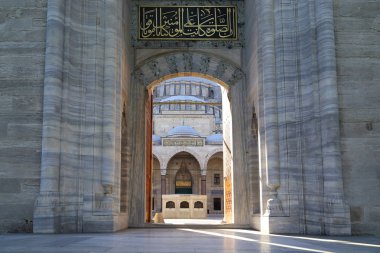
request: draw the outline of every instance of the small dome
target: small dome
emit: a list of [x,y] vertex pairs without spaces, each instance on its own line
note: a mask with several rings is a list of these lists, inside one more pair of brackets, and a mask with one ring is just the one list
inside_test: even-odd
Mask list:
[[195,129],[190,126],[178,126],[169,130],[168,133],[167,137],[199,137],[199,135],[196,131]]
[[189,96],[179,95],[177,96],[172,96],[161,100],[160,102],[206,102],[202,99],[198,98],[194,96]]
[[206,145],[222,145],[223,143],[223,135],[221,134],[215,134],[208,136],[206,139]]
[[153,145],[161,145],[161,137],[157,135],[153,134],[152,137],[152,141]]

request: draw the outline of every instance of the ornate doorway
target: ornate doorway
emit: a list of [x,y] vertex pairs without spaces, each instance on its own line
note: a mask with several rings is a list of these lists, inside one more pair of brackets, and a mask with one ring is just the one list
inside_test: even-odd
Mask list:
[[193,181],[192,176],[190,172],[187,168],[186,163],[183,161],[181,164],[180,168],[177,172],[175,178],[175,194],[191,194],[193,193],[192,188]]
[[[141,62],[134,73],[134,87],[136,94],[139,94],[139,98],[131,101],[129,114],[137,115],[130,121],[137,125],[130,127],[147,129],[151,128],[149,120],[145,120],[140,117],[139,108],[145,107],[140,101],[147,101],[146,98],[152,92],[152,88],[163,81],[178,76],[195,76],[208,79],[220,84],[224,87],[225,91],[223,94],[223,106],[226,107],[224,118],[226,122],[223,126],[225,135],[223,143],[223,149],[225,168],[223,179],[230,187],[225,190],[224,198],[226,203],[231,203],[225,211],[228,223],[246,224],[248,221],[248,213],[240,212],[235,212],[234,208],[244,209],[248,209],[248,194],[234,194],[236,189],[240,192],[247,192],[238,188],[248,186],[248,181],[245,182],[244,175],[245,165],[243,161],[246,160],[242,151],[244,127],[244,115],[242,96],[244,83],[243,72],[233,62],[218,56],[201,52],[193,51],[195,52],[172,51],[168,50],[166,54],[154,55]],[[132,217],[138,217],[137,212],[143,209],[147,212],[148,204],[132,211]],[[132,168],[139,168],[142,161],[136,156]],[[233,179],[238,180],[245,183],[234,184]],[[241,157],[236,163],[232,157]],[[150,174],[151,170],[146,167],[145,173]],[[230,103],[234,99],[241,103]],[[142,198],[147,199],[149,195],[141,196]],[[139,138],[137,134],[130,138]],[[147,119],[151,117],[150,115],[145,115]],[[235,163],[241,165],[234,167]],[[145,142],[144,146],[151,143]],[[232,116],[233,110],[236,116]],[[142,181],[140,185],[145,185]],[[231,135],[233,132],[238,134]],[[147,152],[146,155],[151,156]]]

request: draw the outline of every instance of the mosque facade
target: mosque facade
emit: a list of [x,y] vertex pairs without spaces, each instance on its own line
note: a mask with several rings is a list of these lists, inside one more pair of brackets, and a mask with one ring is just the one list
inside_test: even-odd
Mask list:
[[[153,212],[160,212],[162,208],[162,194],[184,194],[207,195],[207,212],[209,216],[223,217],[224,204],[223,177],[223,158],[222,93],[219,85],[206,79],[190,77],[169,79],[153,89],[153,136],[152,140],[153,146]],[[180,178],[189,175],[185,182]]]

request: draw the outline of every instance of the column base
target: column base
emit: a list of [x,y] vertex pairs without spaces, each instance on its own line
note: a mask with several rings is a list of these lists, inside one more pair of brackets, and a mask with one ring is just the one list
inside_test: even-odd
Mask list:
[[44,193],[40,193],[36,200],[34,208],[33,223],[33,233],[59,233],[61,229],[60,226],[61,222],[60,211],[61,213],[61,208],[59,204],[59,192],[46,192]]
[[299,223],[298,219],[296,220],[290,217],[277,217],[265,216],[261,216],[260,221],[260,229],[262,233],[269,234],[300,234],[299,227]]

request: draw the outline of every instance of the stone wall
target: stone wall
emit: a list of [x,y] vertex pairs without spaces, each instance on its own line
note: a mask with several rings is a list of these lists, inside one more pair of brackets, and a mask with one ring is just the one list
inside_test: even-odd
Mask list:
[[31,231],[32,227],[30,223],[33,217],[34,202],[39,191],[40,179],[42,107],[43,91],[46,15],[47,0],[26,0],[22,1],[6,0],[0,0],[0,7],[0,144],[0,232]]
[[212,131],[215,130],[215,123],[213,115],[203,115],[205,114],[196,115],[192,114],[188,115],[184,114],[170,114],[154,115],[154,133],[162,137],[166,137],[168,135],[168,131],[178,126],[184,125],[193,127],[195,131],[203,137],[206,137],[212,134]]
[[[346,234],[350,232],[349,216],[351,211],[352,233],[380,234],[379,169],[379,77],[380,5],[378,1],[334,0],[334,21],[329,0],[303,1],[228,1],[242,6],[238,25],[242,28],[240,39],[232,43],[217,42],[141,43],[132,38],[136,31],[135,16],[131,12],[140,1],[101,0],[49,0],[50,19],[48,23],[47,66],[44,74],[47,0],[0,0],[0,231],[24,231],[32,229],[24,220],[31,220],[35,203],[34,221],[38,232],[108,232],[125,228],[130,217],[129,225],[143,225],[143,191],[144,143],[139,138],[145,134],[144,107],[145,85],[174,72],[163,57],[156,56],[163,50],[185,49],[186,53],[171,52],[178,61],[178,70],[208,74],[232,85],[230,96],[234,121],[234,145],[230,145],[235,158],[234,179],[243,178],[241,182],[234,182],[236,224],[245,224],[248,214],[261,216],[261,224],[253,221],[255,227],[263,229],[265,221],[269,232],[320,234]],[[341,140],[339,134],[334,49],[336,45]],[[243,43],[245,81],[240,70],[240,48]],[[344,175],[344,198],[341,181],[341,167]],[[135,63],[136,69],[134,83],[130,82]],[[333,38],[332,20],[335,24],[335,46]],[[255,155],[258,140],[260,158]],[[210,65],[202,66],[205,56]],[[339,163],[341,147],[343,166]],[[350,205],[350,212],[346,210],[345,201]],[[211,5],[221,1],[206,1]],[[231,58],[231,63],[225,63],[225,58]],[[157,67],[162,72],[154,76]],[[157,59],[147,59],[149,54]]]
[[[316,1],[245,1],[246,19],[245,73],[247,73],[248,107],[256,109],[249,113],[253,133],[256,113],[257,116],[261,186],[260,184],[261,219],[252,218],[253,227],[258,228],[265,232],[278,233],[294,233],[339,235],[350,234],[349,210],[343,195],[343,184],[339,141],[338,102],[337,94],[335,49],[332,2],[327,0]],[[250,164],[250,169],[255,170],[254,165]],[[251,161],[255,160],[252,155]]]
[[380,85],[380,2],[365,0],[334,0],[334,15],[336,46],[338,83],[342,157],[345,195],[351,211],[352,234],[380,234],[380,157],[379,153],[380,133]]
[[46,69],[44,87],[44,110],[40,193],[36,202],[34,214],[34,231],[40,233],[83,232],[110,232],[126,228],[128,220],[128,200],[126,195],[121,193],[122,189],[128,192],[129,175],[126,166],[128,159],[128,150],[121,151],[122,143],[121,132],[127,133],[128,115],[125,109],[128,99],[127,95],[132,68],[133,55],[130,51],[128,29],[126,29],[129,18],[128,1],[114,0],[105,1],[69,0],[50,0],[48,6],[47,25]]

